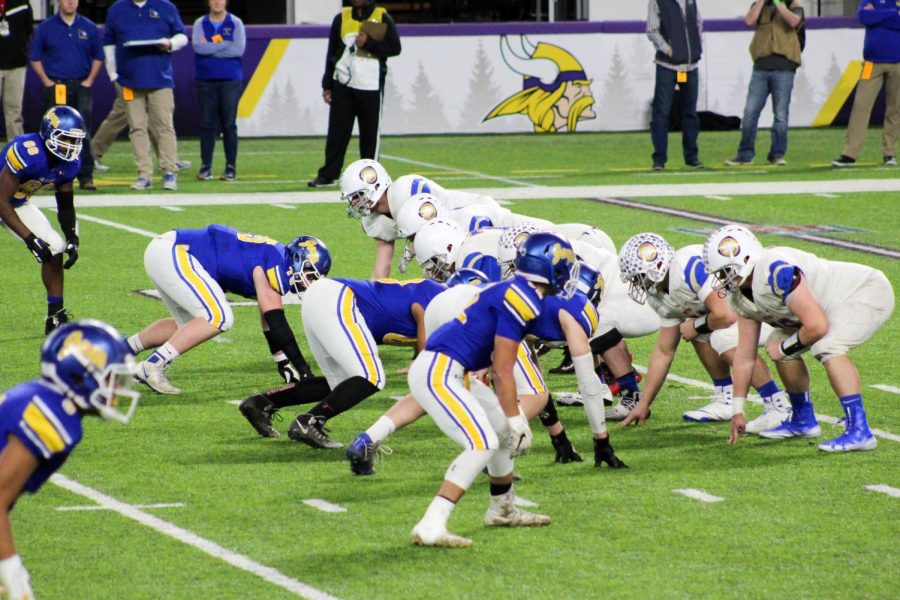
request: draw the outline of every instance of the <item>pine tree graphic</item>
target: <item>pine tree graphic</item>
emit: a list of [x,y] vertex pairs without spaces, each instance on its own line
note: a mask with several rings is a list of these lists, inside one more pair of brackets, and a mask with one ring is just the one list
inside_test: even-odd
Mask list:
[[473,72],[469,80],[469,93],[464,103],[457,129],[462,130],[471,130],[476,129],[483,119],[502,97],[502,93],[498,85],[494,82],[493,69],[488,56],[483,47],[483,43],[479,41]]
[[791,108],[791,112],[794,118],[795,122],[807,122],[812,120],[816,115],[820,105],[817,101],[815,88],[810,81],[805,68],[799,68],[796,73],[795,82],[792,95]]
[[383,99],[382,124],[381,123],[382,132],[388,134],[403,132],[406,124],[407,116],[407,112],[405,108],[405,98],[402,96],[393,76],[389,70],[386,81]]
[[283,96],[276,82],[272,82],[266,105],[263,121],[260,125],[260,132],[264,135],[277,135],[279,128],[278,126],[281,121],[282,108],[283,104]]
[[840,80],[843,73],[843,70],[839,64],[836,56],[832,54],[830,65],[823,78],[824,88],[824,94],[821,100],[824,102],[830,95]]
[[612,57],[610,71],[604,83],[603,91],[593,109],[604,124],[621,122],[623,115],[635,115],[637,106],[637,101],[629,84],[629,78],[625,63],[617,46],[615,46]]
[[407,116],[407,126],[412,132],[433,133],[442,133],[450,130],[450,125],[445,115],[443,102],[439,95],[435,93],[423,66],[420,61],[417,75],[412,87],[412,107]]

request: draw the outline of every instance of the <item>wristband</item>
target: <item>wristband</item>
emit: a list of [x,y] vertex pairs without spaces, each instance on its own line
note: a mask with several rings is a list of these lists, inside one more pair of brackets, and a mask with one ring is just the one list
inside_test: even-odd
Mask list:
[[745,397],[732,397],[732,417],[744,413],[744,407],[746,399]]
[[702,315],[702,316],[694,320],[693,324],[695,331],[699,334],[707,334],[713,332],[707,322],[708,315]]
[[800,340],[798,331],[781,342],[780,349],[785,356],[795,356],[800,354],[807,350],[808,346],[804,345]]

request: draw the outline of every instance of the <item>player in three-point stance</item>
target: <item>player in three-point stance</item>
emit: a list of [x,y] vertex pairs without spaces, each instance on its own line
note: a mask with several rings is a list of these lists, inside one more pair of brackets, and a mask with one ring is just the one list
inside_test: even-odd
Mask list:
[[20,384],[0,395],[0,526],[0,583],[10,598],[18,600],[34,600],[29,574],[15,548],[9,514],[23,492],[35,493],[65,462],[82,438],[82,416],[93,415],[126,423],[131,419],[140,395],[131,389],[136,362],[120,333],[107,324],[92,319],[71,322],[56,329],[47,337],[41,349],[41,378]]
[[793,411],[791,418],[778,426],[760,433],[764,438],[817,437],[821,433],[809,395],[809,375],[801,354],[808,351],[823,364],[832,387],[839,398],[845,415],[845,432],[836,438],[820,443],[819,450],[830,452],[874,450],[878,443],[869,428],[862,402],[860,376],[848,353],[871,337],[890,316],[894,307],[894,293],[890,283],[881,271],[859,264],[826,260],[809,253],[786,247],[763,248],[753,233],[739,225],[727,225],[710,234],[703,249],[703,257],[708,271],[717,277],[716,287],[727,297],[738,316],[739,338],[733,366],[734,394],[730,442],[736,444],[747,428],[743,408],[751,378],[762,323],[769,323],[775,330],[765,341],[766,351],[777,367],[789,396]]

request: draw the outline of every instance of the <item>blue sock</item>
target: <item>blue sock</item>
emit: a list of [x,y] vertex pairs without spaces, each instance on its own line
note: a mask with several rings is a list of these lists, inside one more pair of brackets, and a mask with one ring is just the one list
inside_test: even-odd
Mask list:
[[801,393],[788,393],[789,399],[795,416],[797,420],[804,421],[810,420],[815,421],[814,409],[810,399],[809,390]]
[[777,384],[772,379],[761,387],[756,388],[759,395],[765,399],[770,398],[781,391]]
[[727,377],[719,379],[713,378],[712,381],[714,386],[720,387],[724,387],[733,385],[733,381],[731,376],[727,376]]
[[62,296],[47,296],[48,312],[48,316],[51,316],[57,313],[64,308],[64,300]]
[[639,392],[640,390],[638,384],[636,371],[633,371],[628,374],[621,377],[617,378],[617,382],[618,382],[621,390],[629,390],[633,392]]

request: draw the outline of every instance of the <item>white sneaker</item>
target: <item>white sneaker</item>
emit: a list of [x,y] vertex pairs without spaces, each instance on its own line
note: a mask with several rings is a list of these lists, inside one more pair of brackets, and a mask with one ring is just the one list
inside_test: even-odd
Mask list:
[[424,521],[418,523],[414,528],[411,533],[410,539],[413,544],[423,546],[433,546],[453,548],[460,547],[469,547],[473,543],[471,539],[456,535],[450,532],[444,527],[438,527]]
[[640,402],[640,395],[622,395],[620,403],[607,410],[605,413],[605,419],[611,421],[619,421],[624,420],[635,406]]
[[139,382],[143,383],[158,393],[168,395],[177,395],[181,393],[181,389],[173,386],[168,380],[165,373],[167,366],[160,363],[150,363],[143,361],[138,365],[135,377]]
[[683,413],[683,420],[692,422],[730,421],[732,416],[732,408],[731,403],[725,401],[720,398],[716,398],[710,403],[703,407]]
[[103,164],[98,160],[95,160],[94,167],[94,171],[100,173],[106,173],[110,171],[110,167],[107,166]]
[[551,520],[549,516],[528,512],[515,505],[515,495],[511,492],[498,498],[492,497],[488,508],[484,516],[484,526],[490,526],[527,527],[532,526],[542,526],[549,525]]
[[748,433],[757,434],[767,430],[772,429],[780,425],[781,423],[790,419],[792,412],[784,392],[780,392],[770,400],[764,400],[764,413],[755,419],[747,423],[746,430]]

